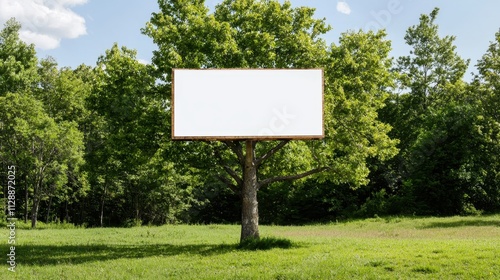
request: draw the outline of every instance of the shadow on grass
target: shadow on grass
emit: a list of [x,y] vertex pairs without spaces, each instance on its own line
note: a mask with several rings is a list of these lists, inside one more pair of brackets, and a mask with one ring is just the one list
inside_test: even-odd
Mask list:
[[493,226],[500,227],[500,221],[486,220],[481,219],[477,218],[479,219],[465,219],[457,221],[441,222],[433,222],[426,225],[422,226],[422,228],[451,228],[458,227],[475,226],[479,227],[484,226]]
[[271,237],[265,237],[258,239],[250,238],[245,240],[238,245],[237,244],[237,248],[241,250],[249,250],[253,251],[260,250],[268,250],[276,248],[287,249],[294,247],[294,243],[290,240],[285,238]]
[[176,255],[189,254],[207,256],[226,254],[237,249],[237,244],[205,245],[182,245],[160,244],[149,244],[147,245],[63,245],[59,246],[53,245],[28,245],[16,247],[16,256],[19,255],[19,262],[25,265],[39,265],[37,266],[63,264],[68,263],[73,264],[77,264],[89,262],[113,260],[123,258],[135,259],[151,257],[173,256]]
[[35,265],[39,266],[63,264],[79,264],[88,262],[105,261],[124,258],[133,259],[137,259],[151,257],[165,257],[185,254],[190,255],[211,256],[220,255],[241,250],[268,250],[276,248],[281,248],[285,249],[295,247],[295,246],[290,240],[279,238],[261,238],[263,239],[250,241],[244,244],[232,244],[206,245],[202,244],[184,245],[160,244],[134,245],[49,245],[28,245],[16,247],[16,254],[24,265]]

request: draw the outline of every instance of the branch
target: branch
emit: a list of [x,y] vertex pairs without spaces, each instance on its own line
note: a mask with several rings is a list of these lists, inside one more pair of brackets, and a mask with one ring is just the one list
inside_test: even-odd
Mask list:
[[219,175],[218,178],[230,188],[235,194],[240,195],[240,188],[239,190],[238,186],[234,185],[230,180],[225,177],[221,175]]
[[242,151],[242,147],[239,141],[223,141],[224,145],[225,144],[236,154],[241,166],[243,167],[245,162],[245,157]]
[[266,179],[260,182],[259,181],[258,188],[265,186],[275,182],[295,180],[303,178],[313,174],[319,173],[327,170],[331,168],[329,167],[319,167],[300,174],[284,176],[279,176],[271,178]]
[[272,156],[283,147],[291,141],[289,140],[283,140],[277,145],[271,149],[262,156],[260,158],[256,159],[256,166],[258,167],[266,160]]
[[243,180],[236,172],[228,166],[226,165],[223,166],[223,167],[226,172],[236,181],[238,185],[242,185],[243,184]]
[[243,184],[243,180],[232,168],[225,164],[224,165],[224,161],[220,153],[219,149],[215,148],[217,149],[214,149],[214,153],[219,163],[228,174],[235,180],[238,185],[242,185]]

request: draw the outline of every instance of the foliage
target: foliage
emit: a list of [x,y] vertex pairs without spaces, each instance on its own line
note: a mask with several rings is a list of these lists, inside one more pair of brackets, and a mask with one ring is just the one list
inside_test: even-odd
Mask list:
[[37,219],[40,201],[49,199],[54,195],[69,187],[68,181],[71,174],[85,186],[85,175],[80,169],[83,163],[83,137],[81,133],[73,122],[65,122],[57,123],[46,114],[41,103],[27,95],[9,93],[5,96],[0,98],[0,114],[3,121],[0,132],[0,137],[3,143],[0,155],[3,161],[17,166],[24,173],[25,183],[31,186],[30,192],[33,198],[32,215],[32,226],[35,227]]
[[8,92],[28,92],[35,87],[38,78],[37,71],[37,67],[38,59],[37,59],[34,45],[28,45],[19,39],[19,30],[21,29],[21,25],[13,18],[5,23],[4,27],[0,32],[0,96],[4,96]]
[[476,100],[479,100],[480,108],[476,128],[480,136],[480,144],[475,146],[475,151],[474,158],[480,168],[481,176],[481,180],[479,188],[482,192],[479,199],[474,203],[480,208],[491,212],[500,210],[500,161],[499,157],[500,153],[500,115],[498,109],[500,105],[500,32],[495,33],[495,39],[490,45],[486,53],[478,63],[479,76],[475,82],[470,87],[472,96],[477,96]]
[[224,223],[233,224],[238,223],[241,217],[240,197],[231,190],[217,178],[210,176],[208,178],[203,180],[199,187],[193,188],[193,196],[196,201],[189,210],[189,222],[199,224]]
[[341,37],[339,46],[332,45],[329,61],[326,68],[325,95],[325,131],[326,135],[324,143],[326,147],[320,154],[326,154],[332,169],[330,180],[336,183],[353,183],[357,185],[362,185],[367,183],[366,177],[369,171],[366,163],[368,158],[376,157],[383,161],[394,156],[397,152],[395,145],[399,142],[388,137],[390,126],[378,120],[378,112],[384,105],[384,101],[388,96],[388,89],[393,86],[393,77],[388,70],[392,62],[388,56],[390,49],[390,43],[384,39],[385,33],[381,31],[377,33],[344,33]]
[[355,190],[348,184],[338,185],[328,181],[322,182],[321,183],[314,179],[309,179],[302,183],[294,183],[284,182],[280,184],[275,184],[261,191],[259,195],[260,200],[259,204],[262,214],[262,222],[265,224],[307,224],[315,222],[326,222],[334,220],[342,220],[352,216],[354,212],[358,209],[360,204],[359,189]]
[[[495,173],[496,168],[485,163],[495,161],[493,153],[486,152],[484,148],[490,136],[483,132],[486,124],[482,115],[483,106],[480,101],[482,94],[473,86],[467,86],[462,79],[469,62],[459,57],[453,44],[454,36],[438,37],[438,27],[435,23],[439,9],[435,8],[429,15],[421,15],[419,24],[409,28],[405,37],[406,42],[412,49],[409,56],[400,57],[394,70],[398,77],[398,87],[401,92],[392,94],[381,113],[382,118],[395,128],[389,135],[401,140],[400,144],[401,152],[397,157],[385,164],[374,164],[372,168],[377,170],[377,178],[372,177],[378,185],[372,185],[375,194],[384,194],[396,204],[406,200],[409,210],[421,214],[437,214],[441,215],[466,214],[472,209],[484,210],[493,208],[484,203],[490,195],[495,200],[498,196],[498,192],[492,190],[497,188],[484,183],[485,175]],[[388,201],[379,197],[375,199],[381,203]],[[388,205],[389,208],[398,209],[397,205]]]
[[460,214],[466,214],[465,208],[478,202],[475,198],[487,195],[484,183],[484,163],[476,156],[485,154],[485,150],[481,151],[485,144],[481,130],[481,122],[477,119],[476,114],[466,107],[458,107],[454,106],[439,114],[427,117],[429,130],[420,133],[419,137],[411,150],[410,156],[413,160],[410,169],[409,184],[418,201],[425,201],[425,209],[421,209],[424,213],[445,215]]
[[46,112],[57,122],[64,121],[73,121],[79,124],[80,128],[89,113],[85,103],[90,93],[90,84],[79,77],[79,72],[66,68],[59,69],[56,61],[53,58],[49,57],[40,61],[40,65],[38,69],[38,73],[40,78],[39,86],[34,91],[34,96],[43,103]]
[[468,61],[462,59],[455,51],[456,47],[452,44],[456,37],[451,36],[439,37],[438,30],[438,25],[434,23],[440,10],[436,8],[428,15],[421,15],[419,24],[408,28],[407,32],[404,38],[406,42],[412,49],[409,56],[403,56],[398,59],[396,70],[400,73],[399,82],[402,90],[410,90],[411,108],[409,113],[417,117],[421,114],[425,114],[428,109],[435,108],[448,103],[460,100],[460,91],[463,84],[463,76],[468,66]]
[[[170,85],[172,68],[322,68],[324,72],[324,111],[325,139],[312,141],[260,141],[255,144],[261,221],[265,224],[302,224],[387,215],[472,215],[500,212],[500,31],[476,65],[478,73],[471,82],[464,81],[464,74],[470,62],[457,54],[453,36],[441,36],[437,23],[439,8],[421,16],[418,23],[409,27],[404,39],[410,50],[409,54],[395,59],[390,58],[391,42],[387,40],[385,31],[373,32],[352,31],[341,33],[338,43],[328,44],[322,38],[331,28],[324,19],[316,19],[314,9],[294,6],[288,1],[264,0],[224,0],[211,10],[200,0],[159,0],[159,9],[141,31],[157,45],[151,66],[140,63],[135,51],[115,44],[98,58],[95,67],[81,65],[75,69],[59,66],[53,57],[38,59],[34,46],[23,43],[19,36],[20,24],[11,18],[0,32],[0,161],[3,166],[16,165],[16,210],[24,228],[30,224],[44,227],[52,222],[67,227],[71,223],[93,226],[127,226],[187,223],[238,223],[242,213],[238,207],[243,183],[244,142],[171,141]],[[437,269],[423,264],[414,268],[415,273],[435,274]],[[367,266],[378,267],[385,265],[374,260]],[[5,179],[6,169],[0,168],[0,176]]]
[[166,143],[164,123],[166,116],[164,104],[161,96],[156,89],[150,66],[141,64],[136,58],[136,52],[125,47],[120,48],[116,44],[100,58],[93,74],[95,78],[87,105],[94,114],[91,124],[92,131],[88,139],[88,146],[92,148],[87,155],[89,162],[88,167],[92,174],[94,190],[100,194],[100,226],[104,224],[104,213],[109,203],[122,209],[122,215],[133,221],[162,224],[176,222],[189,205],[191,187],[187,182],[194,184],[188,175],[181,175],[174,169],[166,151],[170,144]]

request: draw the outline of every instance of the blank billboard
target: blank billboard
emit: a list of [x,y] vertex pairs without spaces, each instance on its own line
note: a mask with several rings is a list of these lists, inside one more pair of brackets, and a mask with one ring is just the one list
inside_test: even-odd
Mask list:
[[172,83],[172,139],[207,139],[211,140],[250,139],[314,139],[323,138],[324,134],[323,123],[323,69],[174,69]]

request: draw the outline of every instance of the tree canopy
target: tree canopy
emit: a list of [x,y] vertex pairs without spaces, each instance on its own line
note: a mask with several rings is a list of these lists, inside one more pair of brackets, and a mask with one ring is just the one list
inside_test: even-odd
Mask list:
[[[0,161],[3,166],[16,166],[18,216],[35,227],[38,222],[69,222],[91,226],[132,226],[141,224],[239,222],[249,231],[244,237],[258,237],[259,212],[261,222],[289,224],[379,215],[446,215],[492,213],[500,210],[500,32],[496,33],[481,59],[475,64],[477,72],[471,81],[466,81],[464,75],[470,61],[457,54],[454,35],[441,35],[437,23],[439,8],[421,15],[419,21],[408,28],[403,39],[410,49],[407,55],[391,58],[391,44],[384,31],[345,31],[335,43],[324,41],[324,35],[331,30],[325,19],[316,18],[314,8],[293,6],[289,1],[265,0],[223,0],[212,10],[201,0],[158,0],[158,8],[141,31],[157,45],[150,65],[143,64],[136,58],[136,51],[115,43],[96,59],[96,66],[60,67],[54,57],[38,58],[34,45],[28,45],[19,38],[20,24],[11,18],[0,32]],[[270,68],[291,69],[322,68],[324,72],[324,115],[325,137],[319,140],[171,141],[171,77],[173,68]]]

